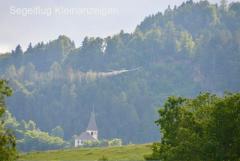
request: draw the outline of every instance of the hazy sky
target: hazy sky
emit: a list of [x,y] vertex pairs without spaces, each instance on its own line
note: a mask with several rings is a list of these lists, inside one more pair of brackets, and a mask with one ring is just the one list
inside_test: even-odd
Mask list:
[[[82,39],[86,36],[95,36],[106,37],[118,33],[122,29],[127,32],[132,32],[139,23],[148,15],[157,13],[159,11],[164,11],[168,5],[172,6],[181,4],[184,0],[121,0],[117,1],[111,0],[65,0],[67,1],[59,0],[24,0],[0,0],[0,53],[3,52],[9,51],[14,48],[17,44],[21,44],[24,49],[25,49],[31,41],[34,46],[38,42],[42,41],[47,42],[56,38],[62,34],[66,35],[75,41],[76,46],[80,46]],[[210,0],[210,2],[219,3],[220,0]]]

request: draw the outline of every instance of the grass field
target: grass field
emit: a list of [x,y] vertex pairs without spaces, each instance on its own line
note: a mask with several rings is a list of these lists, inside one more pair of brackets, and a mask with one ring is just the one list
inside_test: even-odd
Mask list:
[[150,154],[151,152],[150,144],[143,144],[141,145],[130,145],[118,147],[114,147],[94,148],[80,148],[68,149],[52,151],[40,152],[34,152],[23,154],[20,156],[19,161],[64,161],[91,160],[98,160],[104,156],[105,157],[109,160],[144,160],[143,156],[147,154]]

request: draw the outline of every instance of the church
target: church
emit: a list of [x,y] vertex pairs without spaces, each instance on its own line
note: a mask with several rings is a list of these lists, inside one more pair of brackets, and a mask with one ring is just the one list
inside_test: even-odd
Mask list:
[[79,136],[75,136],[75,147],[83,146],[85,142],[90,141],[98,141],[98,131],[96,122],[95,117],[95,113],[93,112],[91,112],[90,118],[86,131],[81,133]]

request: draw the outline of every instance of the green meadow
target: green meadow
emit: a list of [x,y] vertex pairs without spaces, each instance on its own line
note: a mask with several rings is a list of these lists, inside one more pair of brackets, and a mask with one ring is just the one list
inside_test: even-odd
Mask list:
[[129,145],[118,147],[113,147],[91,148],[78,148],[59,150],[40,152],[33,152],[22,154],[20,156],[19,161],[67,161],[88,160],[101,160],[103,157],[108,159],[109,160],[144,160],[144,155],[150,154],[151,152],[151,145],[149,144],[144,144],[140,145]]

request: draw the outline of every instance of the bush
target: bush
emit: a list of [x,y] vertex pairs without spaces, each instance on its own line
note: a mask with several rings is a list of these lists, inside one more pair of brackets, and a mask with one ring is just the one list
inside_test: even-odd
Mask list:
[[83,146],[84,147],[100,147],[115,146],[121,146],[122,144],[122,140],[117,138],[111,140],[107,140],[91,141],[86,141]]

